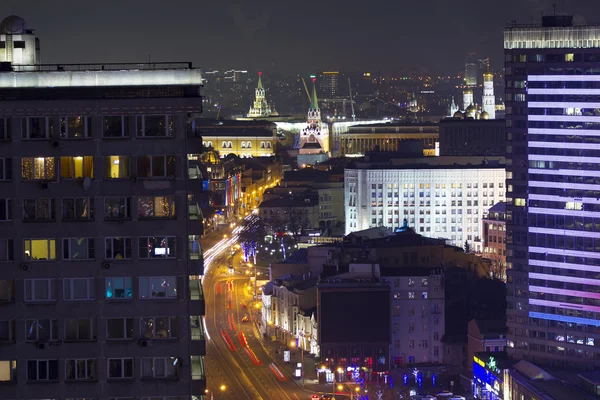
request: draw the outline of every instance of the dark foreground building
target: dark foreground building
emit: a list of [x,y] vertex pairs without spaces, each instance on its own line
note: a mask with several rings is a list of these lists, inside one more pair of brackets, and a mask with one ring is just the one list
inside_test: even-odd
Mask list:
[[5,399],[80,398],[110,399],[136,399],[165,398],[181,400],[203,400],[206,384],[204,365],[205,345],[202,321],[205,306],[200,278],[203,274],[203,259],[199,239],[203,231],[201,215],[191,213],[194,198],[203,189],[199,175],[189,173],[188,159],[196,159],[202,148],[202,139],[195,136],[191,120],[201,112],[201,74],[188,63],[139,65],[84,65],[36,66],[32,72],[18,72],[18,66],[0,65],[0,359],[1,398]]

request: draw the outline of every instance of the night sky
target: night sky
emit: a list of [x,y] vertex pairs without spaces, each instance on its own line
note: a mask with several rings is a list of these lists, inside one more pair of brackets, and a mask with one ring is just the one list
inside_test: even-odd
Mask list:
[[[342,1],[324,0],[264,0],[246,1],[224,0],[106,0],[102,1],[60,0],[5,0],[0,3],[1,16],[20,14],[41,39],[42,63],[135,62],[156,61],[193,61],[195,66],[216,69],[230,68],[279,72],[286,74],[307,73],[318,69],[361,70],[379,71],[387,73],[408,73],[421,71],[450,72],[462,67],[465,52],[474,51],[483,56],[491,56],[496,67],[502,66],[502,30],[506,23],[515,20],[524,24],[539,19],[541,11],[551,15],[553,2],[562,10],[563,0],[506,0],[484,1],[444,0],[346,0]],[[600,19],[585,21],[582,16],[599,14],[598,0],[569,0],[565,2],[567,13],[576,15],[577,20],[589,23],[600,23]]]

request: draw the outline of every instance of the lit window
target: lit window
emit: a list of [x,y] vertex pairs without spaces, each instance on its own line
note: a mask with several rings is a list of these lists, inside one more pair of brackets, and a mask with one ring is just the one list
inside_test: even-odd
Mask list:
[[132,299],[132,277],[111,277],[109,278],[105,278],[105,295],[106,299],[114,300],[125,299]]
[[103,177],[106,179],[130,178],[130,160],[129,156],[104,156],[104,173]]
[[55,159],[52,157],[31,157],[27,158],[22,158],[22,181],[43,180],[55,180],[56,177],[55,172]]
[[188,253],[189,258],[195,260],[202,259],[203,255],[202,247],[200,241],[200,236],[198,235],[188,235],[188,242],[189,246]]
[[170,276],[166,277],[139,277],[139,297],[142,299],[173,299],[177,298],[177,284],[176,277]]
[[177,317],[147,317],[140,319],[140,332],[144,339],[170,339],[178,337],[178,321]]
[[0,363],[0,382],[12,382],[16,379],[17,367],[17,360],[2,360]]
[[175,217],[175,196],[169,196],[151,197],[138,197],[138,218],[171,218]]
[[175,258],[176,252],[175,241],[175,237],[169,236],[170,237],[162,236],[158,236],[154,237],[139,237],[139,259],[150,258]]
[[56,244],[54,239],[24,239],[24,247],[25,259],[29,261],[41,261],[56,260]]
[[574,54],[572,53],[568,53],[566,54],[565,55],[565,61],[568,62],[574,62]]
[[94,156],[85,156],[83,157],[60,157],[60,173],[61,179],[81,179],[87,177],[94,178],[93,170]]
[[91,117],[87,116],[71,116],[67,117],[60,117],[61,138],[68,139],[77,139],[88,138],[92,136],[91,127]]
[[414,299],[415,297],[415,292],[408,292],[408,298],[410,299]]

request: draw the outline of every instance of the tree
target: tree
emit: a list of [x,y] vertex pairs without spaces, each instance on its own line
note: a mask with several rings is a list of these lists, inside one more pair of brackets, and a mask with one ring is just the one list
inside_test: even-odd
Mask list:
[[490,274],[492,279],[497,279],[506,282],[506,264],[504,260],[500,255],[494,253],[490,255]]
[[471,249],[471,247],[468,241],[465,241],[464,247],[464,251],[466,254],[470,253]]
[[244,253],[244,258],[247,262],[250,256],[254,257],[254,262],[256,265],[256,253],[259,243],[262,243],[264,239],[266,230],[263,220],[257,217],[254,217],[248,220],[244,220],[241,231],[239,234],[239,238],[240,244]]

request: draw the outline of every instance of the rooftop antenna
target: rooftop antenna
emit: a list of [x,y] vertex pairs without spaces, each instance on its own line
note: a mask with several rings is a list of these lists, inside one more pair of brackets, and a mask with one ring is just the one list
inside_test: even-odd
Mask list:
[[553,4],[554,15],[556,18],[556,6],[557,8],[556,4]]

